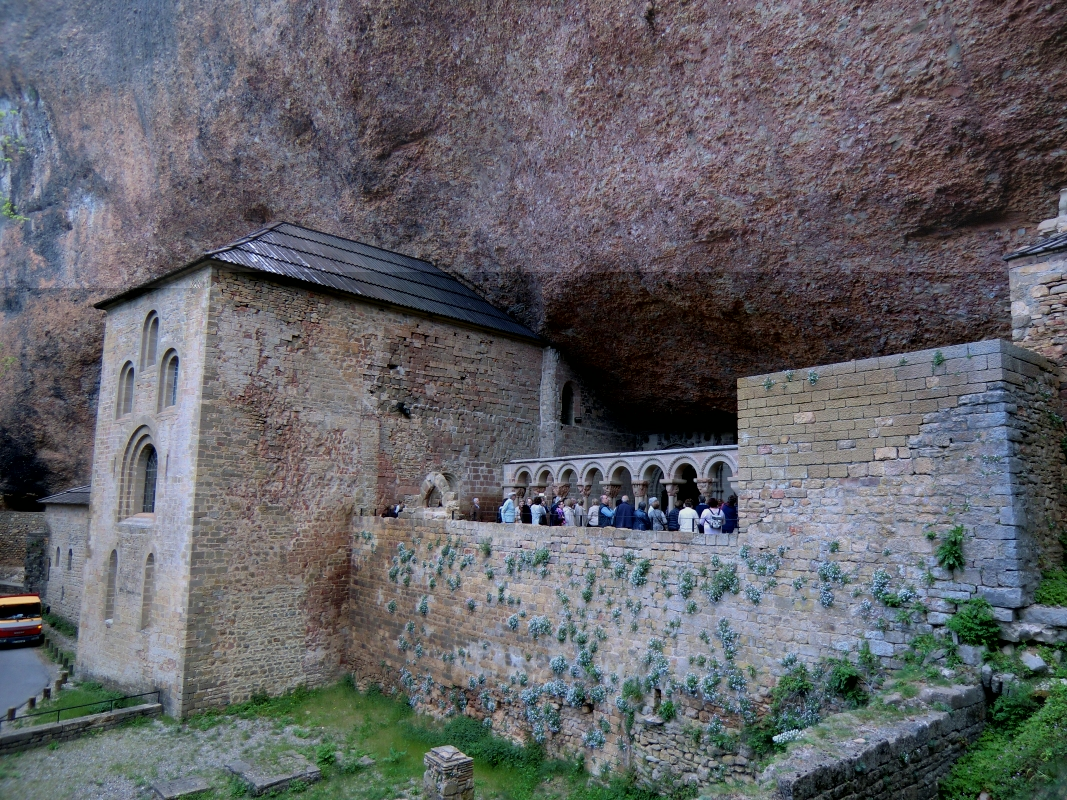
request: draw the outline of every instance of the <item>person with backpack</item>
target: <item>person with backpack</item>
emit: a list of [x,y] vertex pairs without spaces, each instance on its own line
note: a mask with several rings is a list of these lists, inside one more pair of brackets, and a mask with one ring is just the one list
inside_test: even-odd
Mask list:
[[736,495],[731,495],[722,508],[724,516],[722,531],[724,533],[730,533],[736,530],[738,526],[738,516],[737,503],[738,499]]
[[706,535],[721,533],[725,517],[724,513],[720,508],[720,503],[717,499],[712,498],[709,505],[703,512],[700,519],[700,522]]
[[676,505],[676,506],[668,511],[667,516],[667,531],[679,531],[679,521],[680,507]]
[[653,499],[651,502],[651,507],[648,514],[652,531],[663,531],[667,529],[668,521],[666,516],[661,509],[659,499]]

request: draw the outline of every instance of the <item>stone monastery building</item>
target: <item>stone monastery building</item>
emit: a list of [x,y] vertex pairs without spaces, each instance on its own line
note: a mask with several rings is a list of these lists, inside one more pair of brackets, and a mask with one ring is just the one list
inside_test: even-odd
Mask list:
[[[268,228],[99,305],[107,314],[88,530],[79,546],[72,521],[50,571],[48,595],[71,593],[56,565],[83,563],[78,672],[140,691],[159,688],[168,711],[177,715],[351,675],[402,689],[420,709],[490,718],[497,732],[646,769],[666,744],[683,754],[667,772],[699,778],[745,768],[689,744],[681,724],[621,734],[622,682],[639,676],[654,703],[673,696],[681,721],[749,718],[766,705],[787,653],[807,662],[866,652],[895,667],[917,633],[941,633],[960,603],[977,596],[990,601],[1006,641],[1067,641],[1067,622],[1032,602],[1041,571],[1063,561],[1066,427],[1060,379],[1067,327],[1067,201],[1039,244],[1009,256],[1014,342],[985,341],[829,365],[805,365],[739,380],[737,440],[645,440],[620,428],[554,350],[457,280],[426,262],[285,223]],[[739,495],[740,529],[728,535],[506,525],[461,518],[473,495],[489,510],[512,488],[679,498],[695,493]],[[962,529],[962,567],[943,568],[935,553],[947,536]],[[381,519],[375,512],[401,496],[416,509],[400,519]]]
[[501,497],[502,465],[518,456],[632,450],[635,437],[618,430],[566,364],[532,332],[486,302],[458,280],[424,261],[288,224],[263,229],[159,279],[98,304],[107,315],[93,470],[94,485],[83,616],[79,659],[85,669],[123,684],[159,687],[175,712],[230,699],[247,687],[285,684],[297,674],[312,682],[330,679],[338,672],[348,587],[347,543],[353,518],[401,499],[450,511],[478,495],[494,510]]

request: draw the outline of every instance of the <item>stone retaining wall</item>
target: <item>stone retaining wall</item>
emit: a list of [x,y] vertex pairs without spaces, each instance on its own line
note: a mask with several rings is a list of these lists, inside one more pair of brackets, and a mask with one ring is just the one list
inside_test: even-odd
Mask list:
[[784,800],[933,800],[938,797],[937,782],[948,774],[955,762],[983,730],[985,719],[984,698],[980,687],[952,687],[948,689],[928,689],[924,694],[927,702],[943,704],[946,710],[880,728],[874,741],[844,743],[831,754],[808,745],[796,748],[785,762],[776,765],[760,777],[763,783],[777,784],[776,796]]
[[[0,581],[15,586],[23,586],[28,576],[33,586],[39,586],[43,573],[47,567],[43,549],[40,545],[40,540],[48,535],[44,514],[33,512],[0,511]],[[32,553],[32,557],[27,559],[28,552]]]
[[151,703],[98,714],[94,714],[58,722],[30,726],[11,731],[0,732],[0,756],[56,742],[77,738],[88,733],[109,729],[135,718],[142,717],[157,717],[163,714],[163,706],[158,703]]

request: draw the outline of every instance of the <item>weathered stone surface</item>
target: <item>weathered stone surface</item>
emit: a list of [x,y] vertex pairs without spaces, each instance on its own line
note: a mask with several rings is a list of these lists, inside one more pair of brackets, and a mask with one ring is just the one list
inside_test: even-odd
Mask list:
[[1067,628],[1067,608],[1041,605],[1032,605],[1023,609],[1020,613],[1020,619],[1024,622],[1050,626],[1063,627]]
[[1035,189],[1062,182],[1057,108],[1065,53],[1062,6],[985,3],[925,10],[898,2],[878,6],[736,3],[730,5],[585,2],[500,9],[459,3],[426,15],[423,3],[391,2],[347,6],[335,13],[280,5],[265,21],[250,7],[224,3],[193,9],[169,1],[151,6],[152,25],[129,24],[125,3],[11,4],[2,19],[8,46],[2,80],[5,135],[19,135],[27,145],[3,171],[9,199],[27,222],[3,221],[0,239],[9,286],[0,340],[18,362],[0,390],[6,493],[36,496],[86,478],[103,318],[86,304],[272,218],[287,217],[453,265],[498,302],[542,330],[585,372],[618,388],[614,399],[654,429],[691,420],[709,409],[733,410],[735,377],[773,367],[882,353],[1008,333],[1007,288],[1000,256],[1029,237],[1054,204]]
[[160,800],[180,800],[181,798],[192,797],[211,790],[211,784],[203,778],[194,776],[168,781],[156,781],[151,784],[152,789]]
[[48,744],[77,738],[87,733],[111,728],[138,717],[157,717],[163,714],[162,704],[150,703],[97,714],[23,728],[12,731],[0,732],[0,755],[16,752]]
[[279,768],[263,767],[239,760],[225,764],[225,768],[245,782],[253,796],[259,796],[269,791],[283,791],[296,781],[311,783],[321,779],[321,772],[318,767],[311,764],[300,753],[288,752],[279,757],[280,764]]
[[1042,674],[1048,670],[1047,664],[1037,653],[1025,652],[1019,658],[1026,669],[1035,674]]

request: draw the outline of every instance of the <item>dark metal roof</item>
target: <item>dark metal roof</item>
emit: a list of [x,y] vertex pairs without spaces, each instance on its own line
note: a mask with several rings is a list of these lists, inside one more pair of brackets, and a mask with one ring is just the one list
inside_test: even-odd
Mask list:
[[322,286],[366,299],[411,309],[526,338],[537,338],[533,332],[490,304],[462,283],[429,262],[350,240],[322,233],[288,223],[279,223],[208,254],[211,259]]
[[1006,256],[1003,260],[1008,261],[1024,257],[1037,255],[1054,252],[1062,250],[1067,250],[1067,231],[1045,239],[1038,243],[1029,247],[1014,252]]
[[227,246],[211,252],[175,271],[95,304],[96,308],[104,309],[133,298],[163,281],[213,260],[256,271],[327,288],[375,302],[401,307],[528,339],[540,340],[535,333],[489,303],[454,277],[426,261],[289,223],[282,222],[260,230]]
[[40,499],[38,502],[42,504],[88,505],[90,501],[90,495],[91,485],[84,485],[70,488],[62,492]]

